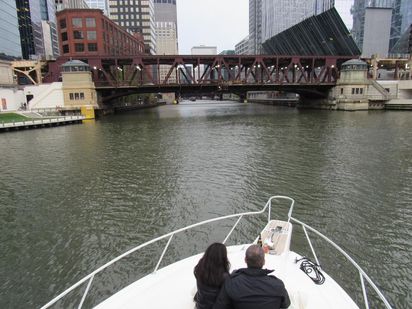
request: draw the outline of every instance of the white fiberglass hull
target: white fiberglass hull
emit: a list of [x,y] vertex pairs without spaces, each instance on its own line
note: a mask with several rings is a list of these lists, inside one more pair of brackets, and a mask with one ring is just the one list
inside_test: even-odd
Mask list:
[[[163,268],[137,281],[123,289],[98,305],[95,309],[134,308],[159,308],[194,309],[193,297],[196,291],[196,283],[193,273],[193,269],[203,254],[199,254],[180,261]],[[349,309],[358,307],[342,288],[330,277],[324,271],[325,281],[322,285],[317,285],[301,270],[296,262],[301,256],[291,251],[287,251],[279,255],[265,254],[266,264],[263,268],[274,269],[273,274],[284,281],[292,303],[290,309],[319,309],[342,308]],[[249,245],[228,246],[228,256],[231,263],[231,270],[247,267],[244,261],[245,251]]]

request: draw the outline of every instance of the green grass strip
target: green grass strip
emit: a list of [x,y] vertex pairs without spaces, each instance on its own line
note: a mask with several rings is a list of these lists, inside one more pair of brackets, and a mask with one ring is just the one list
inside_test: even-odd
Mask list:
[[19,114],[13,113],[0,113],[0,123],[4,123],[19,122],[31,120],[33,119],[26,117]]

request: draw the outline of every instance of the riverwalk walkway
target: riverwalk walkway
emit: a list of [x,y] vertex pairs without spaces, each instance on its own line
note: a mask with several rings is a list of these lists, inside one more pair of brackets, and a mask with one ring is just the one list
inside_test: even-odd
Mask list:
[[32,120],[20,121],[0,123],[0,132],[8,131],[13,130],[28,129],[37,128],[48,127],[80,123],[85,119],[85,116],[79,115],[73,116],[62,116],[33,119]]

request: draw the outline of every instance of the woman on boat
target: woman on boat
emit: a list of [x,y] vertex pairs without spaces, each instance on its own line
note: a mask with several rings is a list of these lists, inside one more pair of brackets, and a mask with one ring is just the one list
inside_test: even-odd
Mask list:
[[203,257],[199,261],[194,269],[194,273],[197,283],[197,292],[194,298],[196,305],[196,309],[211,309],[216,301],[217,296],[224,281],[229,275],[230,264],[227,255],[226,246],[220,243],[213,243],[207,248]]

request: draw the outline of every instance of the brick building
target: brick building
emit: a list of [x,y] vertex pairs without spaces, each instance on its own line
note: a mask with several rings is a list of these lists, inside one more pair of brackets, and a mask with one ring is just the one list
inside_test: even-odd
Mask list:
[[136,33],[132,35],[105,16],[101,10],[97,9],[66,9],[56,13],[58,28],[60,55],[66,57],[81,58],[87,56],[107,56],[136,55],[144,53],[145,48],[142,34]]

